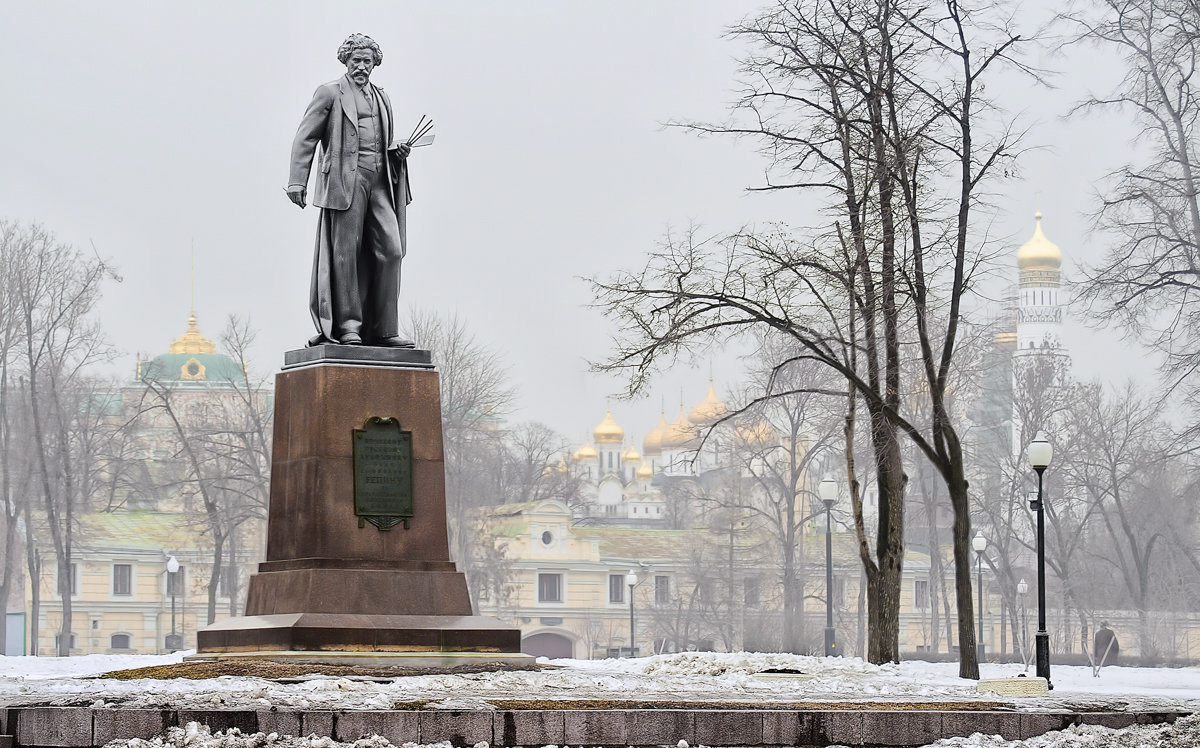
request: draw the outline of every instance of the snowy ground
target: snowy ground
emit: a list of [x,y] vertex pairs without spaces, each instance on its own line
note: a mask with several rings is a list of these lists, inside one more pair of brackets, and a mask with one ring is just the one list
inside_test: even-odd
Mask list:
[[[320,676],[284,683],[254,678],[228,677],[206,680],[100,680],[92,677],[108,671],[178,662],[186,652],[168,656],[91,656],[71,658],[0,657],[0,705],[73,705],[190,708],[388,709],[398,702],[433,701],[426,708],[491,708],[490,701],[521,699],[590,699],[736,702],[903,701],[1006,701],[1024,709],[1096,708],[1200,711],[1200,668],[1171,669],[1105,668],[1097,679],[1088,667],[1055,666],[1051,671],[1055,689],[1050,696],[1012,700],[975,692],[975,682],[957,678],[957,664],[909,661],[896,665],[875,666],[854,658],[821,658],[779,654],[689,653],[620,660],[555,660],[548,670],[402,677],[389,681]],[[1066,742],[1026,741],[1027,746],[1200,745],[1200,721],[1190,720],[1168,728],[1139,727],[1115,732],[1092,727],[1055,735]],[[1018,744],[983,737],[943,741],[938,746],[983,746],[999,748]],[[168,740],[171,744],[205,748],[213,740],[201,730],[189,739],[183,732]],[[982,665],[983,678],[1016,676],[1021,665]],[[764,679],[754,674],[769,668],[798,669],[803,675],[786,679]],[[335,745],[334,743],[274,743],[282,747]],[[245,748],[271,743],[261,735],[244,744]],[[224,748],[243,745],[225,737]]]

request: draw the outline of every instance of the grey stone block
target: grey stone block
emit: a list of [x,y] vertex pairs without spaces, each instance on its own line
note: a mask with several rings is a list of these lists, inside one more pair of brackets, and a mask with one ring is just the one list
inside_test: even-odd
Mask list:
[[1051,731],[1061,730],[1068,726],[1077,723],[1079,716],[1072,713],[1056,712],[1043,713],[1027,712],[1020,715],[1021,733],[1020,738],[1025,739],[1038,736]]
[[93,711],[93,744],[101,746],[112,740],[138,738],[146,740],[162,735],[170,723],[170,713],[160,709],[97,709]]
[[334,712],[328,711],[307,711],[301,713],[301,732],[302,736],[333,737],[335,733],[334,728]]
[[281,736],[301,736],[301,716],[299,712],[287,710],[275,710],[265,709],[257,711],[257,727],[258,731],[266,734],[275,733]]
[[973,711],[946,711],[941,713],[942,723],[942,737],[965,737],[975,733],[981,733],[987,735],[998,735],[1006,740],[1017,740],[1021,738],[1020,714],[1015,712]]
[[354,741],[363,737],[379,734],[398,746],[406,742],[419,742],[419,719],[417,711],[350,711],[337,713],[334,720],[335,739],[342,741]]
[[867,745],[910,746],[922,746],[936,741],[941,737],[942,723],[940,713],[931,711],[897,711],[869,710],[862,713],[862,742]]
[[493,714],[493,737],[492,744],[496,746],[545,745],[562,745],[565,741],[565,712],[558,710],[520,710],[516,711],[500,711]]
[[15,743],[13,735],[0,735],[0,748],[14,748]]
[[666,745],[675,744],[682,738],[690,743],[695,743],[694,733],[695,727],[694,712],[686,710],[633,709],[625,711],[625,740],[630,745]]
[[625,728],[626,710],[564,710],[564,743],[572,743],[594,745],[625,745]]
[[1139,724],[1152,724],[1173,723],[1180,717],[1188,715],[1184,712],[1137,712],[1135,721]]
[[763,715],[761,711],[738,710],[697,710],[695,714],[695,741],[703,745],[746,746],[762,745],[763,740]]
[[851,746],[863,745],[863,713],[858,711],[836,710],[813,712],[813,743],[817,745],[826,745],[835,744]]
[[257,712],[248,710],[178,710],[177,715],[178,725],[183,726],[191,722],[196,722],[209,728],[211,732],[226,731],[233,728],[237,728],[243,733],[254,733],[258,731],[258,725]]
[[72,748],[92,745],[92,709],[84,707],[40,707],[12,710],[17,712],[15,739],[18,744],[59,748],[68,747]]
[[448,741],[455,746],[472,746],[483,741],[491,742],[493,738],[493,718],[492,711],[476,711],[433,710],[419,712],[420,742],[426,744]]
[[1137,721],[1137,715],[1133,713],[1121,712],[1095,712],[1093,713],[1084,713],[1080,715],[1080,724],[1087,725],[1098,725],[1108,728],[1119,729],[1134,725]]
[[763,712],[763,745],[805,746],[814,744],[813,731],[815,719],[814,712],[786,710],[769,710]]

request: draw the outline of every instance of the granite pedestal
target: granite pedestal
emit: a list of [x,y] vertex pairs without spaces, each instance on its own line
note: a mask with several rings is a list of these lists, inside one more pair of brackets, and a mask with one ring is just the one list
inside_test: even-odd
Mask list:
[[[249,581],[245,616],[221,621],[197,632],[198,658],[304,656],[305,661],[357,661],[369,654],[374,662],[415,656],[434,665],[475,655],[490,660],[529,662],[532,658],[520,654],[520,630],[472,613],[466,581],[450,559],[446,523],[444,463],[438,374],[432,367],[428,351],[328,345],[287,353],[284,370],[276,377],[274,431],[266,559]],[[353,433],[373,417],[393,418],[412,435],[412,518],[385,531],[355,515]]]

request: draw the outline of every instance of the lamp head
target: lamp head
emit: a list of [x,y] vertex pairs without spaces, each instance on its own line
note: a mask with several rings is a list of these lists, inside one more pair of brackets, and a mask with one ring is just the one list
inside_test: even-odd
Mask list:
[[827,478],[821,481],[819,485],[818,492],[820,497],[825,504],[829,506],[836,502],[838,495],[838,485],[835,480]]
[[1039,472],[1046,469],[1050,463],[1053,455],[1053,450],[1052,446],[1046,437],[1044,431],[1039,431],[1027,449],[1027,457],[1031,466]]
[[166,568],[169,573],[174,574],[179,571],[180,565],[178,561],[174,555],[170,555],[166,563]]
[[631,569],[625,576],[625,581],[626,585],[630,586],[634,586],[638,583],[639,579],[635,571]]
[[1028,592],[1028,584],[1024,579],[1020,579],[1017,585],[1017,593],[1022,596]]
[[987,539],[982,535],[982,531],[979,531],[976,536],[972,540],[972,546],[977,553],[983,553],[987,547]]

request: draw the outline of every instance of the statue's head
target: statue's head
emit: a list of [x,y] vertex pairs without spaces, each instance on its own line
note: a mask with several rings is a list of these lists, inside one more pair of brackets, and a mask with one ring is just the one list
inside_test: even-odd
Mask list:
[[362,86],[366,84],[374,68],[382,63],[382,52],[378,44],[369,37],[361,34],[352,34],[343,42],[338,51],[338,60],[347,66],[347,74],[357,85]]

